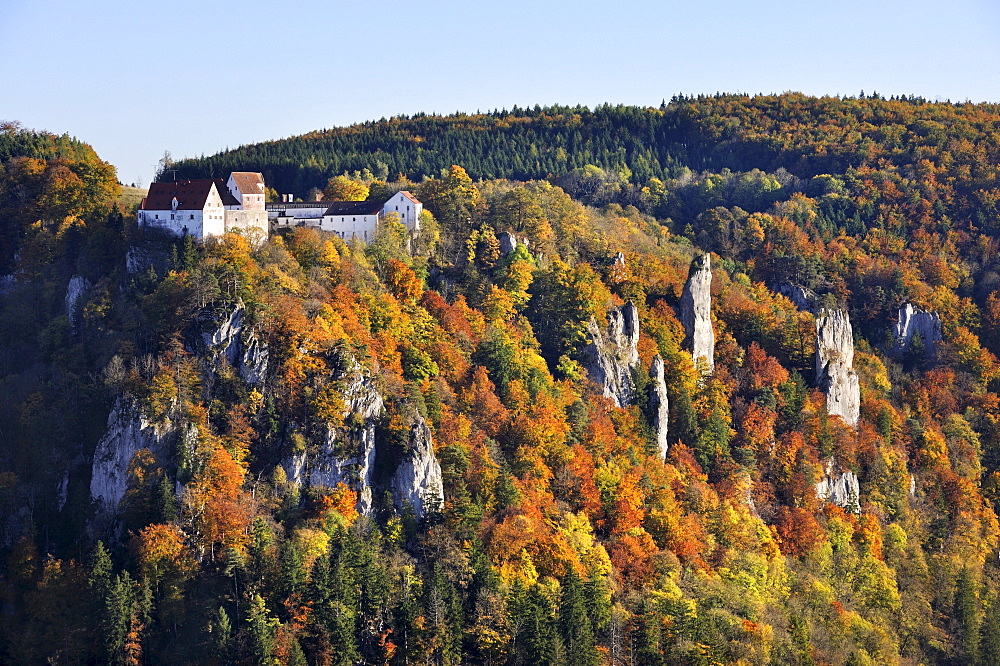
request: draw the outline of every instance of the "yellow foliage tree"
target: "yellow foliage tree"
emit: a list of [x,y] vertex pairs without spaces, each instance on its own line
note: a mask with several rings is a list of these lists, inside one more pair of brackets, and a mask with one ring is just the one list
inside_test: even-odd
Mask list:
[[324,201],[363,201],[367,199],[369,195],[369,187],[360,181],[349,178],[344,175],[338,175],[329,179],[323,190]]

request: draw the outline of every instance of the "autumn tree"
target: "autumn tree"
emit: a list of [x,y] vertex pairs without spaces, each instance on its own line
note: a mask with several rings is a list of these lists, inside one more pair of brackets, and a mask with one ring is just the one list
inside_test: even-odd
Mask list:
[[367,199],[369,194],[369,188],[361,181],[349,178],[345,175],[338,175],[330,178],[323,190],[323,199],[326,201],[363,201]]
[[532,287],[532,295],[528,310],[528,316],[533,325],[544,356],[552,362],[564,354],[573,355],[586,339],[586,326],[592,317],[599,323],[606,320],[606,311],[612,295],[589,264],[582,263],[572,267],[558,260],[552,263],[548,270],[539,272]]

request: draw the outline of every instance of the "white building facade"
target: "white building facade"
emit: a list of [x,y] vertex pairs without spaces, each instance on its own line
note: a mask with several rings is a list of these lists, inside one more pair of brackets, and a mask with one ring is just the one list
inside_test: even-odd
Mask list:
[[320,227],[324,215],[330,206],[329,202],[283,202],[279,203],[270,203],[266,205],[267,211],[266,213],[272,229],[297,226]]
[[[161,228],[178,236],[186,234],[198,239],[220,236],[229,231],[257,229],[265,238],[268,231],[267,213],[264,207],[264,187],[262,175],[255,173],[239,172],[231,175],[228,186],[222,179],[192,179],[171,182],[153,183],[139,208],[137,215],[139,227]],[[239,198],[233,194],[233,189],[240,194]],[[245,206],[240,199],[246,200]]]
[[156,183],[152,184],[138,211],[138,223],[140,227],[160,228],[176,235],[188,234],[198,239],[225,234],[226,207],[223,198],[214,180],[186,180],[169,183]]
[[237,205],[227,206],[226,219],[226,231],[239,229],[246,231],[253,229],[259,230],[263,237],[267,236],[269,229],[267,212],[265,208],[266,191],[263,176],[257,172],[232,172],[227,183],[227,189]]
[[335,202],[330,204],[322,219],[321,229],[338,234],[341,238],[348,239],[354,238],[367,242],[375,237],[377,226],[383,215],[383,206],[377,202]]
[[415,233],[419,231],[419,218],[424,205],[409,192],[404,190],[398,192],[387,200],[383,206],[382,211],[383,215],[390,212],[394,212],[398,214],[401,221],[411,233]]
[[384,202],[375,201],[347,202],[270,203],[266,205],[268,217],[273,229],[296,226],[308,226],[335,233],[345,239],[356,239],[367,242],[374,238],[378,224],[387,213],[397,214],[401,222],[412,236],[420,232],[420,214],[423,209],[423,204],[407,191],[399,191]]

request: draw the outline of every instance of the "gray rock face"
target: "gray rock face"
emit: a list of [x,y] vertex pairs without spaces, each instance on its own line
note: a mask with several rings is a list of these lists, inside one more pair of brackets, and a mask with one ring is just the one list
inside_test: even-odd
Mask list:
[[859,510],[859,482],[855,473],[850,471],[837,471],[834,458],[830,458],[825,465],[823,478],[815,485],[817,497],[821,500],[830,502],[848,510],[856,512]]
[[151,260],[138,248],[133,247],[128,250],[126,254],[126,270],[131,274],[137,274],[151,264]]
[[669,449],[668,436],[669,408],[664,369],[664,362],[658,353],[653,359],[650,370],[650,376],[651,380],[649,400],[650,424],[655,434],[657,445],[661,459],[665,459]]
[[126,270],[131,274],[143,273],[152,267],[160,276],[165,275],[172,266],[169,247],[172,243],[168,244],[161,242],[144,242],[139,245],[130,247],[126,254]]
[[391,487],[393,502],[399,510],[410,505],[418,518],[423,518],[430,510],[440,510],[444,501],[442,476],[440,465],[434,454],[431,431],[426,422],[421,417],[411,426],[407,444],[407,452],[392,478]]
[[[290,457],[281,464],[289,481],[314,487],[333,487],[342,482],[358,495],[357,511],[365,515],[372,514],[375,479],[375,464],[379,449],[376,437],[376,428],[385,411],[384,401],[370,377],[366,376],[357,362],[351,359],[352,367],[346,375],[344,426],[333,424],[327,426],[319,442],[314,440],[308,451]],[[410,505],[418,518],[423,518],[431,506],[440,507],[443,501],[443,485],[440,466],[434,454],[431,431],[426,422],[419,416],[411,427],[406,445],[406,453],[398,464],[389,484],[394,504],[399,509]]]
[[839,416],[849,425],[853,427],[857,426],[860,414],[860,394],[859,379],[853,368],[854,347],[853,342],[853,333],[848,314],[843,310],[826,311],[822,310],[816,321],[817,338],[816,375],[819,388],[826,394],[828,414]]
[[896,352],[902,353],[909,349],[914,335],[919,335],[924,345],[924,355],[932,357],[936,355],[936,346],[942,339],[942,333],[940,316],[935,312],[926,312],[908,303],[899,310],[897,323],[895,328],[896,346]]
[[78,318],[79,314],[78,309],[79,302],[85,291],[90,288],[91,284],[87,279],[81,276],[73,276],[69,282],[65,299],[66,313],[70,323],[71,327],[75,328],[78,322]]
[[58,511],[61,512],[64,508],[67,502],[68,498],[69,474],[69,470],[67,470],[60,481],[57,491],[57,495]]
[[203,340],[206,346],[225,355],[231,363],[235,363],[239,335],[242,329],[245,312],[243,306],[237,306],[227,318],[222,320],[215,331],[202,333]]
[[744,496],[745,501],[750,512],[756,519],[761,519],[759,511],[753,496],[753,488],[752,483],[747,485]]
[[509,232],[503,232],[498,237],[500,247],[500,251],[502,255],[508,254],[516,249],[517,245],[517,239]]
[[602,331],[595,320],[591,320],[588,325],[588,331],[591,342],[584,351],[585,366],[591,379],[602,387],[604,396],[612,399],[617,407],[622,407],[631,403],[635,396],[635,388],[631,371],[638,366],[639,360],[638,348],[639,330],[638,313],[634,304],[629,302],[619,308],[614,308],[607,313],[608,327]]
[[255,386],[263,383],[266,376],[269,358],[269,349],[266,343],[260,340],[256,333],[252,331],[247,331],[243,334],[241,352],[236,370],[247,383]]
[[215,330],[202,333],[202,340],[211,355],[218,361],[224,357],[237,371],[244,380],[253,386],[262,383],[266,375],[269,356],[267,344],[260,340],[255,332],[244,325],[245,308],[239,304],[229,316],[221,321]]
[[802,286],[789,283],[782,283],[774,286],[774,291],[786,297],[800,310],[808,312],[815,312],[818,299],[817,295],[812,291]]
[[96,448],[92,468],[90,488],[91,499],[96,503],[98,517],[104,521],[113,520],[121,500],[125,493],[128,479],[128,466],[136,452],[142,449],[149,449],[159,462],[164,465],[172,458],[173,449],[172,444],[178,435],[186,439],[198,437],[197,428],[192,426],[182,429],[168,420],[160,424],[154,424],[149,421],[134,402],[125,398],[119,398],[109,416],[107,429]]
[[498,235],[499,247],[501,254],[505,256],[517,249],[518,245],[523,245],[527,250],[529,247],[529,242],[527,238],[518,239],[515,235],[509,232],[504,232]]
[[712,279],[709,253],[696,258],[691,265],[688,278],[683,290],[680,303],[680,319],[685,331],[684,348],[690,350],[697,367],[700,358],[709,373],[714,372],[714,352],[715,338],[711,318],[711,283]]
[[362,374],[356,363],[344,392],[346,429],[332,425],[327,427],[315,453],[308,456],[304,453],[294,456],[283,464],[288,480],[313,486],[335,487],[339,483],[344,483],[358,495],[358,512],[369,516],[372,510],[373,496],[372,489],[376,450],[375,432],[377,424],[384,411],[384,401],[370,379]]

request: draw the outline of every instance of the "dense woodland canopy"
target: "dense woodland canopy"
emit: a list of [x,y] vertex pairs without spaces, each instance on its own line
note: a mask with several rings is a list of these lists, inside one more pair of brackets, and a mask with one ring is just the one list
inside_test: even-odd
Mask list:
[[[823,174],[842,174],[859,167],[919,165],[923,159],[965,162],[972,170],[997,156],[995,127],[1000,109],[999,105],[932,103],[917,97],[885,99],[876,94],[854,98],[814,98],[789,93],[778,96],[719,95],[714,97],[676,97],[658,109],[607,105],[590,110],[585,107],[537,107],[468,115],[399,117],[241,147],[209,157],[181,161],[173,165],[183,177],[219,177],[240,169],[261,169],[267,182],[279,192],[304,196],[311,187],[322,188],[330,176],[365,170],[384,180],[403,174],[416,182],[454,164],[461,164],[474,179],[504,178],[524,181],[564,176],[593,164],[604,171],[611,185],[640,190],[654,179],[664,182],[692,171],[775,172],[783,168],[801,179]],[[963,174],[974,179],[987,173]]]
[[[259,169],[278,191],[321,189],[336,175],[363,182],[373,199],[405,186],[428,205],[423,234],[413,240],[390,218],[368,246],[300,227],[259,243],[235,234],[201,244],[144,233],[118,204],[113,171],[81,143],[7,127],[0,134],[0,275],[0,642],[4,663],[779,664],[1000,663],[1000,581],[996,503],[1000,497],[999,106],[872,98],[786,96],[677,98],[662,108],[550,108],[466,116],[395,119],[255,146],[177,165],[184,175],[218,175],[231,169]],[[314,450],[319,427],[346,428],[342,376],[354,358],[386,400],[377,467],[391,465],[415,419],[427,420],[442,469],[444,500],[422,519],[376,495],[372,516],[359,515],[352,489],[297,485],[282,464],[292,453]],[[114,405],[131,404],[151,423],[195,433],[168,459],[137,451],[114,526],[98,524],[90,497],[91,462]],[[815,317],[773,290],[781,282],[812,288],[822,306],[846,308],[855,324],[855,367],[861,382],[861,420],[856,430],[828,415],[813,375]],[[617,408],[587,376],[588,323],[631,300],[640,320],[636,403]],[[693,364],[676,311],[692,256],[712,251],[716,371],[703,378]],[[251,386],[231,367],[206,359],[200,340],[239,305],[271,352],[266,378]],[[941,315],[944,335],[935,355],[894,351],[890,333],[898,307],[908,302]],[[661,460],[650,427],[646,369],[657,353],[663,358],[670,403],[670,452]],[[815,489],[829,460],[860,478],[860,496],[843,507],[820,500]],[[497,236],[508,231],[530,242],[503,256]],[[66,290],[73,278],[87,287],[69,310]]]

